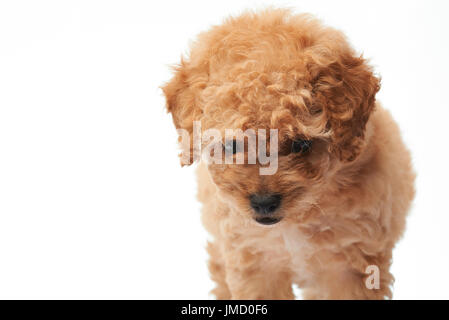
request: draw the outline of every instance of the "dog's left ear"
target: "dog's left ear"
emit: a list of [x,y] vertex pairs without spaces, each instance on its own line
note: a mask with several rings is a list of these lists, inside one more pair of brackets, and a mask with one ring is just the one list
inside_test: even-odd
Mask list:
[[[182,165],[189,165],[193,163],[194,159],[194,150],[193,131],[194,121],[199,121],[203,112],[200,106],[201,93],[206,86],[208,79],[207,66],[201,64],[188,61],[181,59],[181,63],[175,69],[174,76],[169,82],[162,86],[162,89],[166,98],[167,111],[172,114],[173,121],[175,126],[178,130],[179,139],[183,154],[180,155]],[[189,141],[183,141],[182,132],[189,135]],[[183,158],[187,153],[189,155],[187,159]]]
[[365,128],[370,115],[374,109],[375,103],[375,95],[380,88],[380,80],[373,73],[372,69],[362,57],[356,57],[350,52],[341,54],[339,58],[328,63],[320,64],[314,63],[310,70],[313,79],[314,104],[327,115],[328,126],[332,133],[332,152],[342,161],[349,162],[354,160],[358,155],[363,145]]

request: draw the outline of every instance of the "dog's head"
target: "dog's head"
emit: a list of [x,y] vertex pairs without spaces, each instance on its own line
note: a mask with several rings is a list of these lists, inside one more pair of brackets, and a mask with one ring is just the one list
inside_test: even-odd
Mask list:
[[[256,14],[249,13],[228,21],[201,35],[192,48],[189,59],[181,61],[172,80],[163,87],[167,102],[168,111],[172,113],[175,126],[193,135],[194,121],[200,122],[202,131],[213,128],[222,133],[227,129],[252,129],[257,133],[259,129],[277,129],[278,151],[277,171],[270,175],[261,175],[259,170],[262,165],[258,160],[255,164],[209,164],[208,168],[214,182],[222,194],[237,211],[263,224],[272,224],[296,214],[314,202],[329,179],[333,168],[341,164],[354,162],[364,148],[366,124],[375,104],[375,95],[379,88],[379,81],[363,58],[356,55],[340,32],[323,26],[316,20],[307,15],[292,16],[287,10],[271,10]],[[235,140],[220,141],[221,148],[246,157],[250,147],[236,148],[239,137]],[[268,134],[262,141],[268,145],[274,141]],[[192,141],[186,147],[192,151],[195,145]]]

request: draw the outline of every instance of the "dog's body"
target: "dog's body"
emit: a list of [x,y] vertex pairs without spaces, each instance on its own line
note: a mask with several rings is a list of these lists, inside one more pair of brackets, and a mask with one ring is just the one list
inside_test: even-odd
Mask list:
[[[177,127],[192,132],[192,121],[200,121],[204,128],[242,128],[275,128],[279,130],[281,147],[278,172],[271,176],[261,176],[256,169],[261,165],[199,164],[199,199],[203,204],[203,222],[215,239],[208,246],[212,278],[218,284],[213,292],[219,299],[293,299],[292,284],[296,283],[303,289],[305,298],[326,299],[379,299],[391,297],[392,276],[389,271],[393,247],[403,233],[406,215],[414,195],[414,177],[409,154],[401,139],[399,130],[389,114],[373,99],[379,88],[379,82],[363,59],[356,56],[341,34],[306,16],[291,16],[287,11],[275,10],[256,14],[246,14],[206,33],[192,50],[190,61],[181,63],[173,80],[164,87],[169,109]],[[271,199],[275,196],[279,200],[265,211],[253,203],[254,197]],[[313,141],[312,149],[299,152],[291,146],[292,141]],[[366,283],[367,270],[380,271],[379,286]]]
[[[388,112],[378,106],[368,122],[367,132],[368,146],[355,162],[336,170],[335,184],[322,191],[322,196],[307,213],[298,211],[298,217],[269,227],[262,227],[256,223],[249,223],[246,218],[233,210],[222,197],[210,177],[205,164],[198,167],[199,183],[199,199],[203,204],[203,223],[215,239],[208,247],[211,258],[209,265],[213,280],[218,284],[213,294],[222,299],[292,299],[292,282],[305,289],[305,298],[331,299],[340,298],[347,299],[358,298],[362,299],[390,297],[393,278],[389,271],[393,246],[404,230],[405,216],[414,193],[413,184],[414,177],[411,171],[408,153],[401,141],[398,129]],[[368,289],[365,283],[366,269],[370,264],[380,267],[380,289]],[[338,185],[339,174],[345,180],[350,171],[357,172],[347,183],[350,187],[342,191]]]

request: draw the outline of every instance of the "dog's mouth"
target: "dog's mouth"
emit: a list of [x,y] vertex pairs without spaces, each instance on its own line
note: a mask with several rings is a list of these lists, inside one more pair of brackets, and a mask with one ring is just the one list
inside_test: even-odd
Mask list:
[[277,223],[281,221],[282,219],[282,217],[255,217],[254,220],[260,224],[267,225],[272,225]]

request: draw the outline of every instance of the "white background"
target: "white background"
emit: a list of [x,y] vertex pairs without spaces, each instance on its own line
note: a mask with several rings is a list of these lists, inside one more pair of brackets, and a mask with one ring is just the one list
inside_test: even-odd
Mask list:
[[159,86],[170,78],[169,65],[177,62],[197,33],[246,8],[254,9],[273,4],[316,14],[328,24],[343,30],[357,49],[370,58],[383,79],[378,99],[391,111],[401,127],[405,141],[411,149],[417,174],[417,196],[409,218],[407,232],[394,253],[393,271],[397,279],[394,294],[395,299],[449,298],[449,187],[448,102],[449,46],[448,1],[242,1],[165,1],[1,1],[0,6],[0,298],[211,298],[208,294],[213,285],[207,275],[205,246],[207,235],[201,226],[193,167],[180,169],[175,133]]

